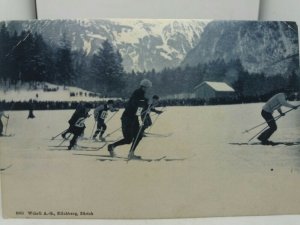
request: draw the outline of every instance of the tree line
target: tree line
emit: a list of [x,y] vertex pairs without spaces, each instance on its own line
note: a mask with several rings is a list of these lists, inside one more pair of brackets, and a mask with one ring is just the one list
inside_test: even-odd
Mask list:
[[179,67],[171,69],[166,68],[158,73],[154,70],[147,72],[139,72],[137,73],[133,71],[129,74],[126,74],[128,80],[136,86],[138,85],[138,81],[142,78],[147,78],[153,82],[153,92],[154,92],[162,96],[169,96],[182,93],[193,93],[195,86],[205,81],[225,82],[234,88],[238,97],[244,98],[245,97],[255,97],[264,96],[269,93],[281,90],[288,89],[292,91],[299,92],[300,88],[299,69],[294,71],[292,74],[276,74],[272,76],[267,76],[263,73],[250,73],[244,69],[239,59],[238,59],[227,62],[223,60],[217,60],[202,64],[200,62],[196,67],[191,67],[188,65],[183,68]]
[[77,86],[88,90],[101,93],[105,96],[112,96],[122,92],[125,84],[124,77],[124,69],[122,65],[122,58],[119,52],[113,48],[111,44],[106,40],[92,56],[88,56],[83,50],[72,50],[70,42],[64,34],[58,46],[47,44],[41,34],[33,33],[29,31],[23,31],[19,33],[15,32],[12,35],[4,24],[1,25],[0,32],[0,79],[4,84],[11,85],[15,85],[20,82],[22,83],[27,82],[31,83],[38,82],[48,82],[59,85]]
[[196,66],[189,66],[173,68],[166,68],[161,71],[155,71],[155,70],[139,72],[135,71],[129,72],[125,72],[123,67],[121,54],[113,46],[108,40],[105,40],[94,54],[89,55],[83,50],[72,50],[70,42],[63,34],[59,45],[51,45],[44,40],[41,34],[33,33],[28,31],[10,33],[3,22],[0,29],[0,80],[4,83],[10,85],[15,85],[19,82],[49,82],[53,84],[75,86],[91,91],[100,93],[104,96],[111,97],[128,97],[134,88],[136,88],[141,80],[146,78],[152,81],[153,85],[152,91],[161,96],[170,96],[182,93],[192,93],[195,86],[204,81],[216,81],[225,82],[232,86],[241,97],[254,96],[261,96],[272,91],[287,88],[298,91],[300,86],[299,75],[299,68],[291,74],[277,74],[273,76],[265,76],[265,74],[255,74],[247,72],[241,63],[238,59],[227,62],[219,59],[206,63],[200,63]]

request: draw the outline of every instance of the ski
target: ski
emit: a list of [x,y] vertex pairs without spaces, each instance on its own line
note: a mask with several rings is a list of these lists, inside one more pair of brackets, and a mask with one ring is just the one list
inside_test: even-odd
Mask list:
[[108,155],[100,155],[82,154],[73,154],[76,155],[97,157],[101,157],[96,160],[103,161],[122,161],[127,162],[132,160],[133,161],[139,161],[152,162],[164,160],[166,161],[185,160],[183,159],[166,159],[166,156],[165,156],[158,158],[150,159],[146,158],[136,159],[130,159],[129,161],[127,157],[118,156],[112,157]]
[[48,139],[50,138],[45,138],[46,140],[53,141],[51,140],[64,141],[62,140],[68,141],[68,139],[59,138],[51,139],[53,138]]
[[16,135],[14,134],[9,134],[5,135],[0,135],[0,137],[12,137]]
[[127,157],[117,156],[113,157],[106,155],[108,156],[104,155],[103,155],[99,157],[102,157],[97,160],[102,161],[123,161],[127,162],[132,161],[136,161],[153,162],[157,162],[165,159],[167,157],[165,156],[158,158],[150,159],[146,158],[134,159],[128,159]]
[[170,158],[165,158],[167,159],[163,159],[168,162],[175,161],[183,161],[187,159],[188,158],[176,158],[170,159],[172,158],[168,159]]
[[136,159],[130,159],[126,158],[127,160],[127,162],[132,161],[140,161],[153,162],[157,162],[162,160],[166,158],[166,156],[164,156],[159,158],[153,159],[148,159],[144,158]]
[[[79,141],[86,143],[88,142],[95,143],[101,143],[112,142],[116,142],[113,140],[108,140],[104,141],[92,139],[84,138],[83,139],[79,139]],[[67,138],[56,138],[55,140],[62,141],[64,140],[66,141],[70,140]],[[51,139],[48,138],[47,140],[54,140],[54,139],[51,138]]]
[[56,135],[57,136],[52,136],[51,140],[53,140],[57,138],[57,137],[62,135],[66,130],[67,132],[67,129],[63,131]]
[[[89,151],[97,151],[103,148],[108,144],[106,143],[103,144],[103,145],[99,147],[91,146],[85,146],[79,145],[73,146],[76,148],[74,149],[73,150],[88,149],[92,149]],[[64,145],[52,145],[47,147],[60,148],[68,148],[68,146]],[[73,149],[69,149],[71,150]]]
[[235,145],[240,145],[238,146],[245,145],[255,145],[270,146],[282,145],[291,146],[296,145],[300,145],[300,142],[272,142],[267,144],[263,144],[260,142],[254,142],[250,143],[244,142],[246,143],[230,143],[228,144]]
[[172,136],[173,135],[172,131],[171,133],[164,134],[154,133],[145,132],[144,135],[145,133],[145,137],[162,137],[163,138]]
[[11,167],[12,165],[12,164],[4,168],[0,168],[0,172],[3,171],[4,171]]

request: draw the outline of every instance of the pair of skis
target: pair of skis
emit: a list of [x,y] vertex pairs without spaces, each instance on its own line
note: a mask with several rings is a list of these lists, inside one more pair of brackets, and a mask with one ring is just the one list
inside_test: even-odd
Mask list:
[[244,143],[230,143],[228,144],[241,146],[246,145],[258,145],[273,146],[281,145],[286,146],[291,146],[300,145],[300,142],[290,142],[286,141],[276,142],[272,142],[270,141],[269,143],[265,144],[263,144],[259,142],[247,143],[248,142]]
[[[78,151],[98,151],[102,149],[107,146],[107,142],[103,142],[103,143],[100,147],[90,146],[75,145],[75,150]],[[64,145],[50,145],[52,146],[48,146],[54,149],[56,148],[60,148],[65,149],[63,148],[68,148],[68,146]],[[71,148],[70,150],[72,150]]]
[[92,154],[76,153],[72,153],[75,155],[82,156],[97,157],[101,157],[96,160],[103,162],[107,161],[124,162],[134,161],[147,162],[158,162],[162,161],[166,162],[179,161],[183,161],[189,159],[187,158],[167,158],[167,156],[163,156],[158,158],[147,158],[133,159],[129,159],[126,157],[122,156],[118,156],[112,157],[108,155],[96,155]]
[[102,157],[97,160],[102,161],[123,161],[127,162],[131,161],[135,161],[152,162],[158,162],[163,160],[167,157],[165,156],[159,158],[151,159],[144,158],[134,159],[130,159],[125,157],[117,156],[112,157],[108,156],[103,156],[105,155],[99,157]]
[[[79,149],[77,150],[82,149],[92,149],[89,151],[97,151],[103,148],[107,145],[107,142],[103,142],[103,143],[104,144],[99,147],[89,146],[85,146],[77,145],[75,146]],[[70,133],[68,137],[63,139],[58,145],[49,146],[49,147],[62,148],[60,147],[65,148],[69,146],[61,145],[67,140],[68,140],[71,135]],[[58,135],[56,137],[62,134],[64,131],[62,132]],[[53,140],[55,139],[50,139]]]

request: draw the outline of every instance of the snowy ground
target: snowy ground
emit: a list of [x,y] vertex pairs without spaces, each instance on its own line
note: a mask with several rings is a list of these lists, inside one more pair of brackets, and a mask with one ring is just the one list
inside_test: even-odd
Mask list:
[[[5,137],[0,139],[1,147],[1,168],[13,165],[1,173],[4,207],[4,215],[16,217],[16,211],[25,211],[25,217],[28,210],[48,211],[66,211],[70,212],[93,211],[93,218],[153,218],[248,215],[287,214],[300,213],[300,123],[299,118],[300,110],[292,111],[278,121],[278,130],[272,137],[272,141],[283,141],[292,145],[263,146],[259,145],[238,145],[229,143],[246,143],[260,128],[248,134],[242,134],[243,131],[262,122],[260,115],[261,103],[255,104],[218,106],[180,107],[169,107],[159,118],[152,128],[150,133],[173,135],[166,137],[147,137],[142,140],[136,153],[146,159],[155,159],[167,156],[163,160],[150,162],[140,161],[127,161],[120,159],[113,161],[105,160],[108,153],[106,147],[96,152],[94,148],[79,149],[70,151],[63,148],[49,147],[60,143],[61,139],[50,141],[52,136],[67,128],[67,122],[73,111],[35,111],[36,119],[27,120],[27,111],[10,112],[8,133],[14,133],[15,137]],[[120,127],[121,110],[108,124],[108,133]],[[90,137],[94,121],[90,117],[87,121],[85,137]],[[127,157],[129,145],[116,148],[117,155]],[[78,145],[95,147],[101,144],[87,140],[81,140]],[[109,140],[117,140],[122,134],[117,131]]]
[[[43,84],[42,84],[38,85],[36,90],[30,89],[28,84],[19,85],[17,89],[12,88],[8,89],[7,87],[0,86],[0,101],[4,100],[9,102],[12,101],[29,101],[30,99],[38,101],[98,101],[103,100],[103,98],[97,97],[92,97],[88,95],[94,93],[87,91],[80,88],[68,86],[55,85],[48,83],[44,83],[50,88],[57,88],[57,91],[53,91],[49,92],[43,90]],[[71,97],[69,93],[73,93],[76,95]]]

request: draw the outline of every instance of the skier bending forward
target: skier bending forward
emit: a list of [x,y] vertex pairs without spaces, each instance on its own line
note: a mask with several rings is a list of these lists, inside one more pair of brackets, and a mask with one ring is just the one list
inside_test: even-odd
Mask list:
[[285,106],[291,108],[296,109],[299,107],[288,103],[286,99],[288,94],[284,93],[278,93],[268,100],[263,107],[261,113],[262,116],[268,124],[269,128],[259,135],[257,139],[264,145],[268,145],[273,143],[272,142],[268,140],[271,136],[277,129],[277,126],[272,114],[276,109],[280,114],[282,116],[286,115],[281,111],[281,106]]
[[73,147],[76,143],[79,136],[83,134],[85,128],[85,124],[84,124],[86,117],[87,119],[90,115],[88,113],[92,107],[91,106],[91,105],[87,103],[82,107],[81,108],[76,110],[69,121],[70,126],[66,132],[64,133],[69,133],[73,134],[73,138],[72,138],[68,147],[69,150],[73,148]]

